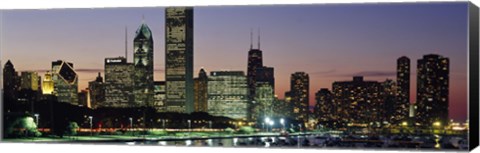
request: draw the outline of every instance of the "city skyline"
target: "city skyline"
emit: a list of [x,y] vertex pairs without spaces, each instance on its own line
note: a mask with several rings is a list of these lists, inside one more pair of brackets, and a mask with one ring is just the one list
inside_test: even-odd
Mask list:
[[[459,10],[466,9],[467,4],[457,3],[427,5],[423,4],[345,5],[279,6],[195,7],[195,55],[194,74],[204,67],[207,72],[225,70],[225,69],[246,71],[248,50],[250,43],[250,28],[261,27],[263,63],[276,69],[275,93],[282,98],[285,92],[289,90],[289,78],[292,73],[302,71],[310,74],[310,107],[315,104],[315,93],[322,88],[332,89],[332,82],[350,80],[353,75],[362,75],[367,80],[385,81],[385,79],[396,79],[396,58],[405,55],[412,60],[410,92],[410,102],[415,101],[416,87],[416,61],[426,54],[435,53],[451,58],[450,103],[451,118],[461,121],[466,119],[467,99],[466,63],[467,14]],[[164,51],[163,25],[164,15],[163,8],[129,8],[131,9],[57,10],[27,10],[4,12],[2,27],[5,32],[2,36],[2,65],[10,58],[18,71],[35,70],[33,71],[47,70],[51,61],[59,59],[74,63],[79,76],[79,90],[84,89],[89,81],[93,81],[99,72],[103,72],[103,58],[124,56],[124,26],[128,26],[128,62],[132,61],[133,29],[139,26],[142,14],[146,16],[145,21],[152,29],[155,45],[154,56],[155,81],[164,81],[163,75]],[[92,20],[86,14],[97,12],[100,18],[123,11],[130,13],[128,23],[124,18],[100,20],[96,19],[99,25],[107,26],[110,20],[124,23],[115,23],[115,28],[102,29],[84,34],[83,36],[94,34],[99,35],[101,40],[90,40],[86,38],[69,38],[66,34],[62,37],[45,40],[39,38],[47,36],[49,30],[58,30],[50,27],[42,29],[42,25],[49,25],[41,16],[48,17],[53,11],[60,23],[70,20]],[[390,15],[396,15],[404,20],[403,26],[414,28],[402,35],[387,36],[388,32],[399,33],[393,30],[402,26],[387,23],[392,20],[383,21]],[[29,24],[41,22],[39,28],[22,30],[22,17],[32,16],[31,12],[39,12],[40,19],[30,20]],[[25,46],[15,45],[19,38],[39,47],[38,55],[30,52],[34,49]],[[78,25],[64,23],[64,26],[50,25],[58,28],[60,34],[53,34],[62,36],[63,31],[67,32]],[[388,10],[389,5],[413,8],[404,15],[397,14],[401,9]],[[82,52],[82,41],[101,41]],[[278,24],[283,22],[300,29],[291,30]],[[281,15],[295,17],[295,21],[282,21]],[[64,51],[72,54],[53,56],[47,53],[57,52]],[[336,27],[322,26],[327,20],[333,25],[341,25],[335,30],[331,29]],[[458,10],[446,16],[441,14],[444,9]],[[299,11],[320,19],[305,19]],[[233,25],[248,18],[252,19],[252,23]],[[359,18],[349,18],[346,14],[360,13]],[[310,34],[308,30],[313,26],[321,26]],[[335,15],[331,12],[339,12],[346,8],[347,13]],[[379,24],[377,28],[371,28],[366,24],[369,19],[371,25]],[[313,13],[325,11],[331,13],[324,16]],[[61,42],[59,50],[50,41]],[[341,24],[337,22],[356,22],[365,24]],[[374,44],[378,41],[389,44],[385,46]],[[419,19],[434,17],[426,23]],[[388,11],[380,16],[375,11]],[[62,10],[72,14],[62,16]],[[227,21],[228,14],[244,18],[231,17]],[[446,22],[452,20],[465,20],[452,23]],[[440,27],[428,29],[430,24]],[[100,52],[95,46],[106,49]],[[452,29],[447,31],[438,30],[443,28]],[[420,39],[416,41],[407,40],[410,38]],[[37,44],[33,41],[39,41],[46,44]],[[219,22],[225,24],[221,26],[214,24]],[[367,35],[371,35],[366,39],[359,39]],[[266,26],[276,22],[274,27]],[[226,11],[230,13],[223,14],[218,12]],[[280,15],[273,14],[284,10]],[[20,33],[14,36],[11,31]],[[278,39],[283,36],[292,38]],[[241,29],[233,32],[229,29]],[[355,60],[344,57],[356,57]],[[86,29],[91,25],[85,23]],[[316,33],[327,33],[327,36]],[[394,20],[398,25],[401,21]],[[343,42],[351,45],[338,44]],[[235,19],[234,23],[227,22]],[[43,77],[44,72],[38,73]],[[269,23],[266,19],[273,19]],[[364,31],[369,29],[374,32]],[[459,54],[463,50],[465,54]],[[301,52],[296,50],[306,50]],[[87,55],[89,53],[96,56]]]

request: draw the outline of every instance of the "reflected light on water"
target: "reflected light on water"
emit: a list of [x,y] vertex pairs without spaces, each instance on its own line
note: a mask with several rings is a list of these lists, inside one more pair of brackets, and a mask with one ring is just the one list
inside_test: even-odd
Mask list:
[[237,146],[238,138],[233,138],[233,142],[234,146]]
[[163,146],[167,145],[167,142],[165,141],[159,141],[158,143],[159,145],[163,145]]

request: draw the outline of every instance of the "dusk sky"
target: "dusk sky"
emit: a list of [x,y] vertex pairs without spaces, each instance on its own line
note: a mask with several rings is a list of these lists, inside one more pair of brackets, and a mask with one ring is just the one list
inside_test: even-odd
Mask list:
[[[417,60],[426,54],[438,54],[450,58],[450,117],[457,121],[464,122],[467,118],[467,2],[450,3],[357,4],[278,5],[262,6],[236,6],[194,7],[194,77],[203,66],[208,72],[222,70],[241,70],[247,72],[247,55],[250,45],[250,29],[254,28],[254,48],[257,48],[257,29],[261,28],[261,50],[263,50],[264,65],[275,68],[276,93],[281,99],[290,87],[290,74],[299,71],[304,71],[310,75],[310,105],[314,104],[315,93],[321,88],[331,88],[333,82],[351,80],[354,75],[363,75],[365,80],[385,81],[387,78],[396,80],[396,59],[404,55],[411,59],[411,102],[415,101]],[[128,61],[132,62],[133,52],[133,37],[137,28],[142,24],[142,15],[153,33],[154,43],[154,57],[155,81],[164,81],[164,31],[165,13],[163,7],[141,8],[69,9],[41,10],[5,10],[1,12],[0,54],[1,52],[2,67],[9,58],[18,71],[32,70],[41,72],[42,78],[45,71],[51,69],[51,62],[60,59],[72,62],[79,75],[79,90],[87,88],[88,82],[94,80],[98,72],[103,74],[104,58],[124,56],[125,44],[125,27],[128,27]]]

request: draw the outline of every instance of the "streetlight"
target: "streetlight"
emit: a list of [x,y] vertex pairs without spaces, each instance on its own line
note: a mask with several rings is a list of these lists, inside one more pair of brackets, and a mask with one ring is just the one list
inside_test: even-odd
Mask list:
[[271,130],[273,133],[273,129],[274,121],[272,120],[269,122]]
[[285,130],[285,126],[284,119],[282,117],[280,120],[281,125],[282,123],[283,130]]
[[92,137],[93,135],[93,116],[89,116],[90,122],[90,131]]
[[408,122],[404,121],[403,123],[402,121],[402,133],[404,132],[403,129],[404,131],[407,126],[408,126]]
[[39,114],[34,114],[34,115],[36,119],[36,122],[38,128],[39,126]]
[[130,125],[130,131],[132,132],[132,136],[134,134],[133,131],[133,118],[131,117],[129,117]]
[[441,126],[441,122],[437,121],[433,123],[433,127],[434,126],[432,129],[432,135],[434,132],[434,128],[438,128]]
[[267,117],[265,119],[266,129],[266,131],[267,133],[269,128],[268,127],[269,122],[270,124],[270,119],[271,118]]
[[209,121],[209,128],[212,129],[212,121]]
[[191,120],[188,120],[188,123],[189,131],[191,131]]
[[162,119],[162,124],[164,130],[165,128],[165,119]]

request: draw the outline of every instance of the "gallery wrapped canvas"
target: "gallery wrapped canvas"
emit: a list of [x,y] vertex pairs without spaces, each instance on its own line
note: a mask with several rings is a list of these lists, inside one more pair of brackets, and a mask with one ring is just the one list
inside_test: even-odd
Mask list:
[[478,83],[478,8],[470,2],[431,2],[427,3],[397,3],[217,6],[123,8],[20,10],[1,10],[2,113],[2,142],[40,142],[97,144],[225,147],[323,149],[355,149],[467,151],[478,146],[479,98]]

